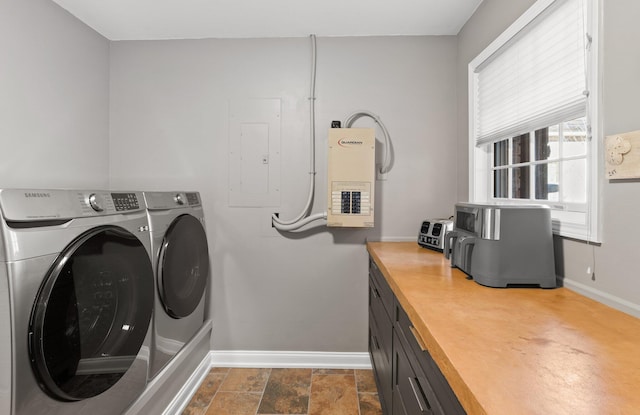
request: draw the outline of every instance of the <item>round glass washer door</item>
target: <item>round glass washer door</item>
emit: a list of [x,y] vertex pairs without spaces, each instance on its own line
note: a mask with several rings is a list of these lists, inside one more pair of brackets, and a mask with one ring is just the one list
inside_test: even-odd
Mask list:
[[177,217],[171,224],[166,232],[160,248],[158,259],[158,286],[160,298],[166,313],[170,316],[177,319],[187,317],[197,308],[205,291],[209,274],[209,262],[207,238],[204,228],[198,219],[191,215],[185,214]]
[[126,372],[133,363],[143,344],[149,326],[153,308],[153,270],[147,250],[138,238],[123,228],[105,225],[86,232],[69,244],[52,265],[41,286],[31,314],[29,333],[29,351],[32,367],[40,386],[50,396],[61,401],[77,401],[93,397],[111,388]]

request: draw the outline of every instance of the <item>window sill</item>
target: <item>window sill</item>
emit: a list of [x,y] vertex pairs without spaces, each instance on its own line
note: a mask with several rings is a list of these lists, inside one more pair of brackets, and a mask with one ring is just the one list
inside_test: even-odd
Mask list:
[[[558,211],[552,213],[552,228],[553,234],[562,237],[592,244],[600,245],[602,242],[600,239],[598,234],[590,230],[586,224],[582,223],[573,223],[566,220],[557,219],[558,213],[566,214],[568,212],[556,212]],[[586,216],[583,212],[582,217]]]

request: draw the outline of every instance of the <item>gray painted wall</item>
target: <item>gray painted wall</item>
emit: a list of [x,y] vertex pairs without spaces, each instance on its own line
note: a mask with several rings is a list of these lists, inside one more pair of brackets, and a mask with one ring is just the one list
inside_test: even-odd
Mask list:
[[109,45],[108,41],[49,0],[32,0],[26,1],[0,0],[0,127],[0,188],[11,187],[77,187],[106,187],[108,183],[108,123]]
[[[111,120],[110,159],[112,185],[151,189],[195,189],[201,191],[205,206],[213,275],[211,312],[214,324],[213,347],[218,350],[274,350],[364,352],[367,347],[367,258],[364,239],[415,238],[422,218],[450,215],[456,194],[454,168],[456,161],[456,37],[385,37],[377,38],[318,38],[317,109],[317,190],[314,212],[326,210],[326,134],[331,120],[343,119],[353,111],[365,109],[379,114],[393,137],[396,164],[385,182],[377,182],[376,229],[370,230],[319,229],[296,236],[280,236],[270,228],[270,213],[276,211],[288,219],[300,210],[306,200],[308,173],[308,111],[310,51],[309,39],[275,39],[114,42],[111,47]],[[281,207],[275,208],[231,208],[228,203],[229,99],[256,97],[282,99]],[[371,121],[362,119],[355,126],[373,126]]]
[[[564,277],[566,285],[578,291],[640,317],[640,285],[637,280],[640,261],[637,236],[640,232],[640,223],[637,212],[640,201],[640,181],[611,183],[603,179],[600,200],[602,214],[603,244],[596,247],[572,240],[556,237],[557,272]],[[637,24],[637,17],[640,13],[640,3],[634,0],[603,1],[602,59],[603,135],[595,138],[601,141],[607,135],[640,129],[640,60],[640,49],[631,46],[640,41],[640,28]],[[467,128],[468,122],[467,64],[523,12],[533,4],[534,0],[485,0],[458,35],[458,143],[459,149],[458,198],[465,201],[468,197]],[[586,272],[588,267],[595,269],[595,280]]]
[[[294,237],[280,236],[268,227],[271,208],[229,208],[228,203],[228,101],[233,98],[278,97],[282,99],[282,198],[278,211],[286,218],[299,210],[306,194],[309,48],[307,39],[219,40],[110,43],[47,0],[16,1],[0,0],[0,47],[3,57],[0,73],[0,139],[5,150],[0,156],[1,187],[135,187],[153,189],[194,189],[202,191],[206,208],[214,277],[211,310],[214,322],[215,349],[366,351],[366,264],[365,239],[413,238],[422,217],[449,215],[453,202],[466,199],[468,189],[467,146],[467,63],[534,2],[530,0],[485,0],[458,37],[326,38],[318,39],[318,191],[314,211],[320,211],[327,201],[324,194],[326,129],[331,119],[341,119],[353,110],[366,109],[379,113],[393,136],[397,163],[387,181],[377,183],[377,227],[373,230],[321,230]],[[639,182],[602,183],[603,241],[601,248],[557,238],[558,270],[574,287],[636,314],[640,300],[640,286],[635,280],[640,259],[637,253]],[[627,47],[640,37],[640,29],[633,20],[640,12],[640,4],[632,0],[620,0],[604,4],[603,94],[605,135],[639,129],[640,51]],[[587,266],[595,266],[595,282],[585,273]],[[363,119],[358,126],[373,125]]]

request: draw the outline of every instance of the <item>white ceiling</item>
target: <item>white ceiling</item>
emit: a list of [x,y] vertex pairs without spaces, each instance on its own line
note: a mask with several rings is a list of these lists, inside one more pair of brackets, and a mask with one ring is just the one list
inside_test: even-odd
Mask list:
[[420,35],[456,35],[482,0],[52,0],[110,40],[281,37],[298,37],[313,34],[320,36]]

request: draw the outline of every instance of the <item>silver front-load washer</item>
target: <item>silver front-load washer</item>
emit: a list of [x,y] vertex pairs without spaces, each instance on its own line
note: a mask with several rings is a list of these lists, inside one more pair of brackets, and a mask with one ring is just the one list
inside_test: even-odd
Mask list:
[[151,234],[152,256],[156,280],[155,307],[154,312],[150,378],[154,378],[184,347],[189,341],[202,327],[205,321],[205,305],[208,297],[206,293],[209,279],[209,255],[202,203],[198,192],[144,192]]
[[11,190],[0,190],[0,332],[0,413],[19,415],[51,414],[55,415],[80,414],[101,415],[122,413],[140,395],[146,386],[150,351],[150,324],[153,307],[153,272],[150,257],[150,239],[142,192],[122,192],[54,190]]

